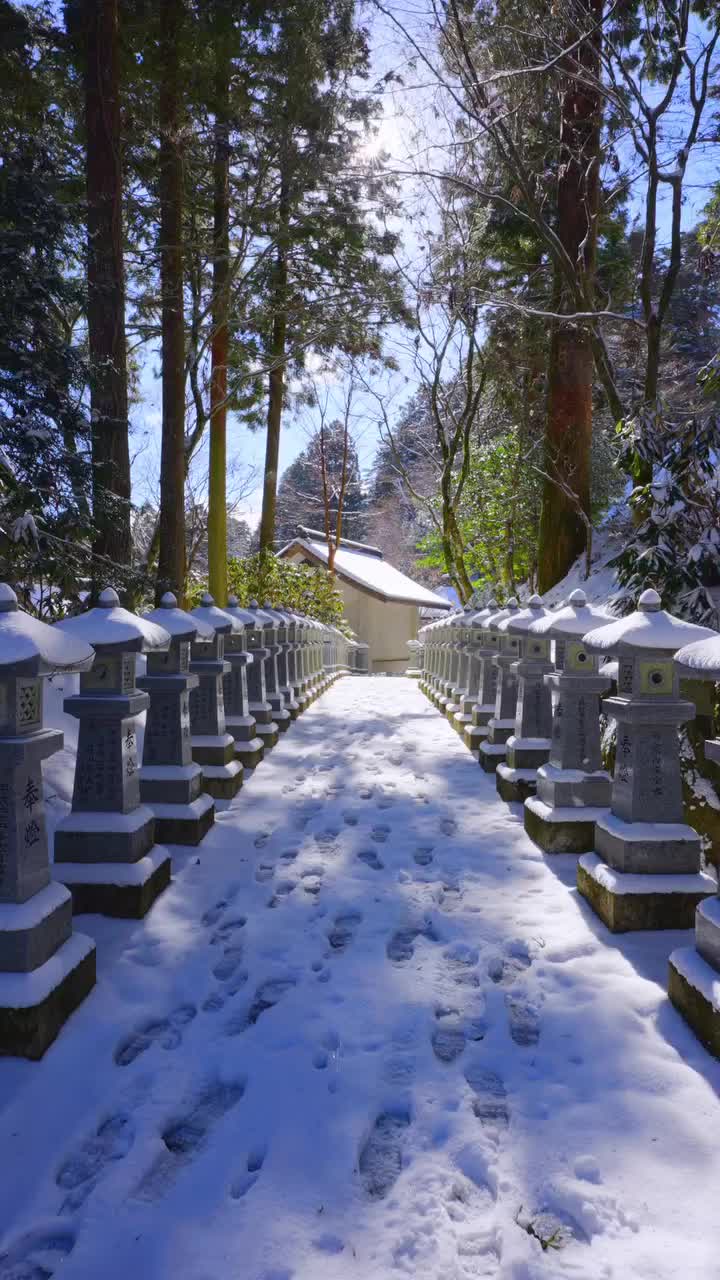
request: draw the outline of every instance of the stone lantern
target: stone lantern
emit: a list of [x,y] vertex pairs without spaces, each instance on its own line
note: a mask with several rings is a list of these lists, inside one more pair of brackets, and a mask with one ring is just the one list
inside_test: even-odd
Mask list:
[[589,606],[584,591],[574,589],[565,606],[544,616],[532,626],[530,635],[550,639],[557,669],[543,676],[545,683],[555,696],[549,761],[537,770],[537,794],[525,800],[524,822],[526,831],[540,848],[552,853],[585,852],[594,848],[596,819],[609,808],[611,781],[609,774],[602,769],[600,723],[600,696],[610,688],[611,680],[599,672],[599,658],[584,647],[583,637],[586,633],[613,620],[606,610]]
[[514,666],[517,683],[517,699],[514,732],[506,742],[506,761],[498,764],[496,774],[496,789],[505,802],[521,802],[536,792],[538,768],[549,759],[552,720],[551,690],[543,680],[552,669],[549,638],[532,633],[537,623],[549,615],[539,595],[533,595],[523,608],[500,624],[499,630],[516,636],[520,643],[519,654]]
[[0,586],[0,867],[0,1054],[40,1059],[65,1022],[95,984],[95,942],[72,930],[72,897],[65,887],[51,880],[43,796],[42,761],[63,747],[63,732],[42,726],[42,678],[57,672],[87,670],[93,662],[93,650],[87,643],[61,632],[18,609],[15,592],[6,583]]
[[277,640],[280,650],[277,657],[278,677],[278,691],[285,710],[291,720],[297,719],[301,708],[294,694],[294,665],[296,645],[295,640],[295,619],[287,610],[275,608],[266,603],[262,610],[274,620],[277,631]]
[[451,656],[450,647],[452,641],[454,621],[456,614],[455,610],[437,622],[435,671],[431,681],[430,694],[430,699],[438,709],[442,709],[447,698],[445,691],[445,687],[449,673]]
[[286,732],[291,722],[290,712],[285,708],[283,696],[280,690],[278,659],[282,647],[278,640],[280,632],[276,620],[265,608],[261,608],[255,600],[250,602],[250,611],[254,614],[255,624],[262,629],[263,645],[266,655],[264,666],[265,672],[265,696],[271,707],[273,721],[281,733]]
[[506,741],[514,733],[517,698],[517,675],[514,667],[519,651],[519,639],[506,630],[500,630],[500,625],[519,612],[519,605],[516,597],[510,597],[503,609],[487,618],[485,627],[498,647],[492,661],[497,669],[497,681],[494,713],[487,722],[488,734],[479,746],[479,762],[484,771],[493,772],[506,758]]
[[244,769],[254,769],[264,757],[263,739],[258,735],[256,721],[250,710],[248,673],[255,660],[250,648],[250,638],[254,624],[254,616],[250,611],[240,607],[236,596],[230,595],[225,610],[240,626],[226,637],[225,658],[231,670],[225,675],[223,683],[227,731],[233,736],[235,743],[235,756],[242,764]]
[[437,700],[438,707],[444,714],[449,704],[453,702],[452,692],[457,679],[460,655],[459,648],[462,623],[464,612],[461,608],[452,613],[448,619],[444,637],[445,653],[445,659],[441,679],[438,687]]
[[231,800],[241,788],[243,780],[243,766],[236,758],[234,738],[226,729],[223,681],[232,668],[224,656],[225,640],[232,633],[243,633],[242,624],[216,605],[211,594],[204,592],[199,606],[191,610],[191,616],[211,628],[211,639],[207,641],[196,638],[191,647],[190,671],[198,677],[198,685],[190,692],[190,712],[192,757],[202,768],[204,790],[215,799]]
[[463,734],[465,743],[471,751],[478,751],[481,741],[488,735],[487,723],[494,713],[497,679],[497,669],[492,660],[497,651],[497,640],[487,626],[488,619],[499,611],[499,605],[493,596],[487,604],[473,616],[473,632],[469,696],[466,706],[470,714],[469,721],[464,723]]
[[307,630],[306,619],[296,611],[289,614],[292,620],[294,639],[294,650],[291,663],[292,677],[291,690],[295,701],[297,702],[300,714],[309,706],[308,683],[308,660],[306,634]]
[[[672,951],[669,962],[669,997],[710,1053],[720,1058],[720,900],[716,894],[706,898],[698,905],[695,916],[695,945]],[[720,681],[720,635],[681,648],[676,656],[676,668],[681,679]],[[706,740],[705,757],[716,765],[720,763],[720,740]]]
[[404,674],[408,677],[419,681],[422,674],[422,641],[419,639],[411,639],[406,642],[406,646],[409,651],[408,664]]
[[257,616],[258,605],[254,600],[246,611],[252,619],[252,629],[246,633],[246,639],[253,662],[247,668],[248,693],[249,701],[249,714],[255,719],[257,735],[263,743],[265,752],[269,751],[277,743],[280,731],[273,718],[271,705],[266,696],[266,664],[269,660],[270,654],[264,643],[264,630],[261,621]]
[[468,695],[468,688],[470,657],[470,643],[473,614],[477,611],[474,605],[467,603],[458,618],[454,647],[455,655],[454,663],[455,669],[455,677],[451,684],[448,701],[445,706],[445,713],[453,727],[458,728],[456,717],[462,713],[462,702]]
[[143,744],[143,761],[140,773],[140,798],[154,813],[156,839],[169,843],[197,845],[214,822],[215,810],[211,797],[203,792],[203,770],[192,758],[189,700],[191,691],[198,686],[198,675],[190,672],[190,651],[193,640],[210,641],[215,635],[211,627],[178,607],[176,597],[169,592],[164,594],[159,607],[144,615],[144,619],[162,626],[170,636],[170,648],[147,653],[147,674],[136,682],[150,698]]
[[429,657],[427,676],[424,690],[430,701],[434,703],[439,682],[444,658],[444,637],[447,624],[447,618],[440,618],[430,624],[428,641]]
[[64,699],[64,711],[80,721],[71,813],[57,826],[54,844],[55,877],[71,890],[75,912],[92,912],[121,917],[142,918],[170,881],[171,861],[165,847],[155,844],[155,819],[151,808],[141,802],[136,717],[148,709],[150,698],[136,686],[136,654],[168,649],[171,638],[165,629],[122,608],[117,593],[110,587],[101,592],[97,606],[55,625],[67,635],[90,644],[96,652],[93,668],[80,674],[80,693]]
[[604,700],[602,709],[617,722],[617,741],[610,810],[596,819],[595,852],[581,855],[578,865],[578,889],[609,929],[616,932],[641,929],[690,928],[698,902],[715,892],[715,881],[700,872],[701,839],[684,821],[680,765],[679,726],[695,716],[694,704],[679,697],[679,679],[672,657],[684,644],[715,635],[708,628],[697,626],[666,613],[655,590],[647,590],[640,596],[637,612],[587,633],[583,642],[588,653],[619,655],[618,695]]

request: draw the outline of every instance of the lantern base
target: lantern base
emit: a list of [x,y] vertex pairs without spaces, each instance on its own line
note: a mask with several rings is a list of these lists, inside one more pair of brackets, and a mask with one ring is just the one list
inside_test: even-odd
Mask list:
[[63,1025],[92,989],[96,980],[96,948],[93,940],[76,932],[41,966],[30,973],[16,974],[0,973],[0,1056],[13,1056],[39,1060],[55,1040]]
[[552,807],[537,796],[529,796],[524,803],[524,824],[526,832],[537,846],[547,853],[585,853],[594,849],[596,821],[608,810],[603,807],[578,806]]
[[486,726],[482,726],[470,723],[464,726],[463,731],[463,739],[465,744],[471,752],[479,752],[481,743],[487,738],[488,731]]
[[693,947],[672,951],[669,961],[668,994],[672,1003],[692,1029],[700,1041],[715,1057],[720,1058],[720,975]]
[[494,773],[498,765],[505,762],[506,758],[506,748],[504,743],[491,743],[487,739],[481,743],[479,750],[479,763],[481,768],[488,773]]
[[0,903],[0,973],[27,973],[36,970],[46,963],[72,935],[72,897],[65,887],[52,881],[24,903]]
[[535,795],[537,784],[537,773],[535,769],[517,768],[505,763],[499,763],[495,771],[496,789],[501,798],[507,803],[517,802],[522,803],[529,797]]
[[717,886],[713,878],[703,873],[662,875],[622,873],[614,870],[602,861],[595,852],[580,856],[577,869],[577,886],[580,893],[611,932],[692,928],[696,909],[705,898],[716,895]]
[[187,804],[167,803],[150,803],[155,819],[155,831],[157,840],[161,843],[195,846],[199,844],[215,821],[215,809],[212,797],[208,794],[203,794]]
[[92,864],[61,864],[54,867],[55,878],[67,886],[72,895],[74,914],[95,913],[117,918],[142,918],[171,881],[171,860],[165,848],[157,845],[147,855],[134,864],[99,862]]

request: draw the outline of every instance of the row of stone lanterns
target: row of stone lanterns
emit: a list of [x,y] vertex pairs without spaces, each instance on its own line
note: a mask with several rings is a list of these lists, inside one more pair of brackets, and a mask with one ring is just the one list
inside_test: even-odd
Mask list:
[[[423,653],[422,688],[478,752],[483,769],[495,772],[498,793],[507,800],[523,800],[527,834],[547,853],[578,852],[577,889],[611,931],[688,928],[696,921],[696,947],[675,952],[671,958],[670,995],[706,1045],[720,1056],[720,907],[715,879],[701,871],[701,838],[683,819],[679,727],[695,716],[695,704],[680,697],[679,678],[720,679],[720,635],[664,612],[656,591],[644,591],[635,612],[619,620],[601,608],[590,607],[582,591],[574,591],[564,606],[548,610],[536,596],[522,609],[514,598],[496,612],[468,609],[424,628],[419,637]],[[600,730],[601,696],[609,690],[615,672],[606,659],[617,660],[617,692],[602,701],[602,709],[618,726],[613,778],[602,768]],[[470,728],[460,711],[463,696],[456,686],[468,672],[467,696],[476,696]],[[495,704],[489,716],[487,667],[495,667]],[[707,744],[708,758],[720,761],[720,742]]]
[[[351,669],[360,646],[311,618],[254,603],[242,610],[234,598],[221,610],[208,594],[190,612],[180,609],[173,594],[164,596],[159,607],[140,617],[123,608],[114,589],[103,590],[96,607],[50,627],[19,609],[13,589],[0,584],[0,758],[5,764],[0,785],[0,1053],[39,1058],[95,982],[95,944],[72,930],[72,911],[141,918],[170,881],[171,858],[163,842],[197,845],[214,821],[216,799],[232,800],[242,785],[244,769],[255,767],[297,715],[339,675]],[[42,728],[42,678],[58,672],[80,672],[79,692],[64,699],[64,711],[80,722],[71,811],[57,826],[52,873],[44,817],[41,760],[63,747],[62,731]],[[136,717],[147,712],[140,765]],[[136,655],[145,655],[146,673],[136,680]]]

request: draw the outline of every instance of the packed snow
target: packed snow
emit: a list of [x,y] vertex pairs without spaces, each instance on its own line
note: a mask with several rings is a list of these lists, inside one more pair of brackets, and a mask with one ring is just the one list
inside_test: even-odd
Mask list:
[[[520,807],[507,807],[456,734],[409,679],[341,679],[295,723],[196,850],[173,848],[174,881],[141,923],[80,916],[76,927],[98,941],[98,984],[40,1063],[0,1060],[0,1280],[128,1280],[383,1280],[410,1275],[416,1280],[706,1280],[718,1270],[714,1225],[720,1187],[718,1152],[720,1070],[665,998],[667,959],[671,949],[693,945],[690,931],[611,937],[575,892],[575,857],[542,855],[524,834]],[[67,808],[75,725],[67,719],[68,746],[46,765],[52,826]]]

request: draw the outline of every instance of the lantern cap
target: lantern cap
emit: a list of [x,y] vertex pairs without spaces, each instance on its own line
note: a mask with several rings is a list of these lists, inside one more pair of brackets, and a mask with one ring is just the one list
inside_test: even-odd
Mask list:
[[117,593],[112,587],[103,589],[98,599],[98,604],[82,613],[57,623],[56,627],[96,647],[110,647],[145,652],[167,649],[170,637],[165,627],[131,612],[120,605]]

